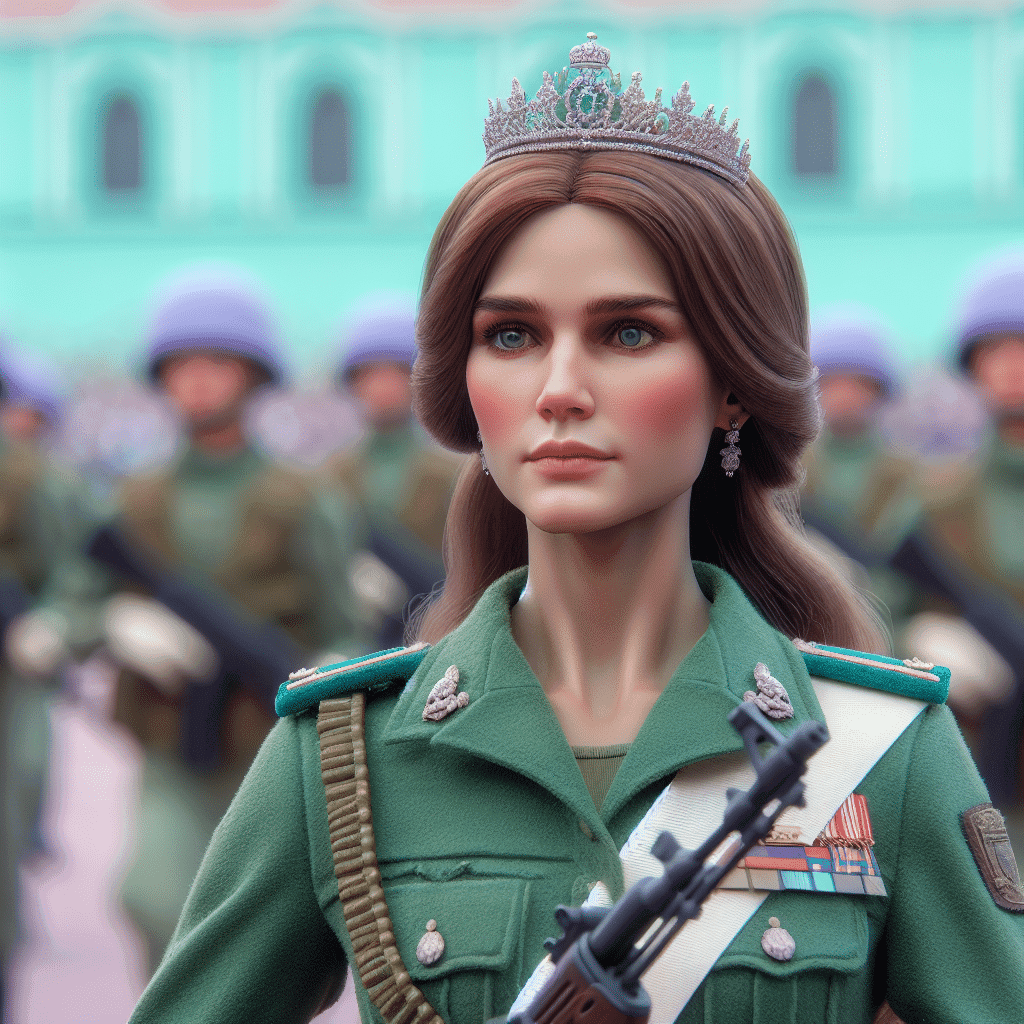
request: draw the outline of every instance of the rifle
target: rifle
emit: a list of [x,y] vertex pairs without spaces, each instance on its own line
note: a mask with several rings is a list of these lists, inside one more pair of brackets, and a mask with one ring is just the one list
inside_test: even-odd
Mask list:
[[[729,714],[728,721],[739,732],[758,777],[748,791],[730,788],[723,823],[696,850],[684,850],[667,830],[659,835],[650,851],[665,866],[661,876],[641,879],[610,908],[558,906],[555,915],[563,936],[546,942],[555,970],[523,1011],[509,1018],[509,1024],[646,1024],[652,1005],[640,979],[686,922],[700,915],[702,902],[757,841],[768,834],[777,818],[789,806],[804,806],[802,777],[808,760],[828,739],[827,729],[820,722],[803,722],[787,740],[752,703],[743,703]],[[739,834],[716,862],[708,863],[711,855],[733,833]],[[757,745],[768,742],[775,748],[763,757]]]
[[821,515],[815,505],[803,504],[802,511],[804,522],[867,569],[883,567],[892,569],[930,594],[951,602],[960,614],[1013,667],[1018,679],[1024,666],[1024,616],[1017,605],[1006,593],[984,580],[967,566],[954,552],[940,547],[920,529],[911,531],[894,551],[888,553],[870,546]]
[[34,604],[35,600],[16,575],[9,570],[3,569],[0,573],[0,640],[5,635],[9,626],[19,617],[30,610]]
[[890,559],[890,564],[931,593],[952,602],[960,614],[1010,665],[1015,680],[1011,694],[987,710],[981,724],[977,757],[979,770],[995,803],[1003,807],[1019,805],[1021,798],[1021,742],[1024,731],[1024,615],[1008,595],[973,572],[952,552],[941,549],[921,533],[912,533]]
[[[369,526],[369,551],[402,580],[412,600],[430,594],[437,583],[443,581],[445,572],[441,556],[432,552],[395,518],[389,516],[384,523],[378,522]],[[401,644],[405,627],[403,615],[389,615],[381,625],[376,641],[379,648],[390,648]],[[406,609],[411,606],[407,600]]]
[[86,546],[87,554],[129,582],[143,587],[157,600],[203,635],[219,654],[221,669],[219,684],[191,684],[186,689],[184,699],[183,753],[191,763],[206,767],[214,763],[219,742],[220,708],[225,696],[224,689],[230,677],[235,677],[254,693],[272,717],[277,688],[302,662],[301,650],[279,627],[254,620],[241,610],[235,608],[222,596],[207,592],[174,572],[158,567],[158,557],[131,541],[117,526],[105,525],[95,532]]
[[912,531],[895,550],[888,553],[871,547],[836,525],[813,503],[803,502],[802,513],[805,523],[868,569],[879,567],[891,568],[929,594],[951,603],[957,611],[1010,665],[1014,675],[1014,686],[1009,696],[989,709],[981,724],[977,754],[978,768],[995,803],[1001,807],[1020,804],[1021,739],[1024,734],[1024,618],[1018,605],[1002,590],[980,577],[953,552],[937,544],[920,529]]

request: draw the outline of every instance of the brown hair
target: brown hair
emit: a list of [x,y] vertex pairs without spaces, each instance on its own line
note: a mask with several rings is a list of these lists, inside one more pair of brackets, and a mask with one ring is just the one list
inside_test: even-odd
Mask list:
[[[539,211],[570,203],[585,203],[626,217],[659,253],[673,278],[681,305],[717,379],[737,397],[751,417],[742,429],[742,467],[731,479],[718,466],[724,433],[714,430],[704,466],[693,488],[690,509],[691,557],[722,566],[736,578],[767,620],[787,635],[867,650],[886,649],[884,636],[864,597],[807,541],[800,522],[796,492],[801,477],[799,458],[820,427],[815,372],[808,355],[806,290],[799,256],[786,220],[768,190],[753,176],[740,188],[699,169],[659,158],[623,152],[553,153],[513,156],[481,170],[461,189],[436,230],[427,261],[418,326],[420,353],[414,371],[417,411],[423,423],[444,446],[467,453],[478,449],[477,427],[466,389],[465,369],[471,342],[472,311],[496,256],[521,225]],[[434,641],[459,624],[491,581],[527,561],[526,520],[482,471],[477,459],[463,469],[449,512],[445,541],[447,576],[444,590],[414,624],[420,638]]]

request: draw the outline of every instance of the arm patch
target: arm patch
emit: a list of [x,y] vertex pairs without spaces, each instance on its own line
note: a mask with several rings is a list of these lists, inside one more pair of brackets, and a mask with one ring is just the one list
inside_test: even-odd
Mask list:
[[1024,897],[1015,858],[1002,814],[989,803],[983,803],[966,810],[961,816],[961,825],[975,861],[984,882],[995,903],[1003,909],[1018,913],[1024,913]]

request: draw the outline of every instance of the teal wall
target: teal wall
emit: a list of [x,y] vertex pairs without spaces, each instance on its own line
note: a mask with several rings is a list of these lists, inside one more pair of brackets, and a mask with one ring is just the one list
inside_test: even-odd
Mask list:
[[[12,334],[80,367],[99,357],[125,361],[138,347],[149,297],[161,276],[192,260],[237,260],[265,279],[300,367],[318,368],[329,355],[338,318],[366,291],[383,288],[417,289],[430,233],[451,197],[482,162],[481,128],[488,97],[507,97],[513,74],[535,91],[542,71],[565,65],[568,48],[595,30],[623,76],[640,67],[649,96],[661,84],[669,97],[686,77],[698,108],[728,105],[751,142],[753,169],[771,186],[793,223],[804,256],[813,309],[834,301],[857,301],[877,307],[893,326],[908,362],[940,354],[959,282],[971,262],[993,249],[1024,240],[1024,14],[1019,10],[885,15],[856,8],[736,14],[682,13],[654,18],[623,9],[580,19],[568,5],[539,15],[503,14],[498,32],[480,19],[387,23],[337,5],[307,9],[269,30],[263,22],[171,23],[128,12],[56,23],[36,39],[24,28],[5,28],[0,37],[0,319]],[[808,70],[819,70],[834,87],[839,117],[840,174],[826,181],[800,181],[790,167],[789,112],[798,82]],[[353,169],[351,186],[325,198],[305,182],[305,131],[312,93],[322,84],[340,89],[352,114]],[[106,95],[125,89],[138,99],[145,138],[144,191],[130,201],[112,201],[100,187],[99,111]]]

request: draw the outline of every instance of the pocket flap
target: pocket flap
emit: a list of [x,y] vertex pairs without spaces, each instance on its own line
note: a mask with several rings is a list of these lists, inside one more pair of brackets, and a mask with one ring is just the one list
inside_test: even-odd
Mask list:
[[[867,913],[863,898],[835,896],[815,897],[811,895],[795,894],[787,897],[776,896],[765,901],[719,958],[712,971],[738,967],[751,968],[774,977],[785,977],[807,970],[828,970],[851,974],[864,968],[868,955],[868,936]],[[761,946],[761,939],[773,916],[778,918],[780,925],[790,933],[795,943],[795,953],[790,961],[778,961],[769,956]]]
[[[399,952],[411,978],[421,980],[439,978],[457,971],[477,969],[500,971],[508,967],[519,947],[528,882],[518,878],[460,878],[447,881],[398,883],[387,887],[386,898]],[[436,930],[444,940],[444,952],[434,965],[423,965],[417,959],[416,950],[430,920],[436,921]]]

